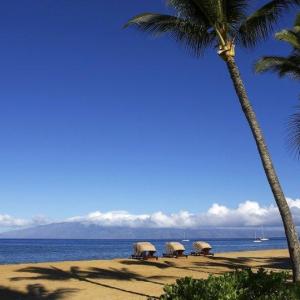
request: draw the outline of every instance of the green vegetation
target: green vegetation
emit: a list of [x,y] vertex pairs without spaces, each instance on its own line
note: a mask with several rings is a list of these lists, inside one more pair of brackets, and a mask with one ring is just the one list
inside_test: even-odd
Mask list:
[[259,300],[293,300],[300,299],[300,290],[299,286],[288,283],[288,274],[284,272],[276,273],[275,272],[267,273],[265,270],[261,269],[256,273],[249,269],[241,271],[236,271],[231,273],[227,273],[221,276],[211,276],[207,279],[196,280],[188,277],[177,280],[176,284],[165,286],[164,291],[165,293],[159,298],[162,300],[250,300],[254,299]]
[[[258,73],[268,72],[272,72],[276,73],[281,77],[288,76],[296,80],[300,80],[300,15],[299,13],[292,29],[286,29],[276,33],[275,38],[280,41],[288,43],[292,47],[291,53],[287,56],[265,56],[260,59],[256,64],[255,68]],[[288,142],[291,147],[296,153],[299,159],[300,156],[300,107],[299,105],[297,111],[290,117],[289,126]]]
[[292,29],[286,29],[276,33],[275,38],[280,41],[287,42],[292,48],[291,54],[285,57],[283,56],[265,56],[260,59],[256,64],[256,72],[261,73],[269,71],[277,73],[281,77],[285,76],[289,76],[295,79],[300,80],[300,15],[299,13]]
[[253,10],[253,1],[244,0],[166,0],[167,4],[172,8],[173,14],[147,13],[139,14],[128,21],[125,27],[134,26],[143,31],[156,36],[168,35],[183,44],[198,57],[208,48],[217,49],[217,54],[224,62],[230,76],[242,110],[250,128],[258,150],[264,170],[282,219],[288,243],[289,251],[293,269],[293,280],[300,283],[300,246],[298,236],[289,207],[282,189],[262,132],[248,96],[235,59],[236,51],[236,46],[249,48],[255,46],[267,38],[280,18],[288,9],[300,5],[300,0],[285,0],[259,1],[264,3],[257,10]]

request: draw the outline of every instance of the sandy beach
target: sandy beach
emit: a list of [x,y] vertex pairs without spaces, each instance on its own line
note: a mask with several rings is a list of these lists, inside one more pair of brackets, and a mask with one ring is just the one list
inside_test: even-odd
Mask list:
[[201,257],[194,257],[175,259],[161,258],[157,261],[140,261],[128,259],[85,261],[7,265],[0,265],[0,300],[38,300],[42,299],[53,300],[63,299],[70,300],[83,300],[146,299],[150,296],[155,297],[161,295],[164,284],[173,283],[178,277],[190,276],[197,278],[205,278],[210,274],[221,274],[237,267],[244,267],[249,266],[255,268],[263,267],[271,270],[284,269],[289,270],[288,255],[288,250],[269,250],[263,251],[220,253],[213,258]]

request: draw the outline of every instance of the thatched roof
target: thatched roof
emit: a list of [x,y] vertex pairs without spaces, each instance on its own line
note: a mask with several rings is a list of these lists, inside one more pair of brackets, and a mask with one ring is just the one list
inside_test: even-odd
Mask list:
[[151,251],[156,252],[156,248],[155,247],[152,243],[148,242],[138,242],[134,244],[133,245],[134,252],[137,254],[140,254],[147,251]]
[[176,242],[167,242],[165,245],[167,253],[171,253],[175,251],[184,251],[185,249],[184,245],[180,244],[182,243]]
[[211,245],[209,243],[201,241],[197,241],[193,243],[193,248],[198,251],[200,251],[204,249],[212,249]]

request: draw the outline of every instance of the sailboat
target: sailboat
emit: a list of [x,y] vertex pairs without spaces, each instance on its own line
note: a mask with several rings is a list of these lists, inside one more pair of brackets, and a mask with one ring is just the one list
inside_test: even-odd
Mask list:
[[189,242],[191,240],[187,239],[186,234],[186,232],[184,232],[184,233],[184,240],[183,238],[182,242]]
[[259,239],[262,241],[268,241],[269,239],[270,238],[266,238],[264,234],[264,229],[262,225],[261,229],[262,233],[262,237]]
[[260,243],[263,241],[259,238],[257,238],[256,234],[256,230],[255,232],[255,239],[252,241],[255,243]]

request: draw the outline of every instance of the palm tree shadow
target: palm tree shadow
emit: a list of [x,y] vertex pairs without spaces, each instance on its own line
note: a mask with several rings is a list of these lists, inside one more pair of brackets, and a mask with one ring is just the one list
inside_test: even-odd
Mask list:
[[169,268],[169,264],[168,266],[167,261],[161,262],[154,261],[140,260],[123,260],[119,263],[121,263],[125,265],[138,265],[151,266],[156,267],[160,269],[164,269]]
[[251,268],[252,269],[258,269],[262,268],[276,271],[283,270],[287,271],[291,270],[291,263],[289,258],[284,257],[270,258],[248,257],[238,257],[234,258],[222,257],[215,257],[208,261],[194,262],[194,266],[203,272],[206,270],[210,273],[214,273],[213,270],[220,270],[216,274],[220,274],[239,269],[240,270]]
[[28,285],[26,291],[20,291],[9,288],[8,287],[0,286],[0,299],[3,300],[56,300],[60,300],[64,298],[66,294],[75,292],[77,290],[75,289],[58,289],[52,292],[47,291],[43,285],[37,284],[33,284],[35,285]]
[[132,294],[146,297],[154,299],[158,299],[154,296],[145,294],[121,288],[115,286],[100,282],[94,280],[105,279],[112,279],[122,281],[129,281],[133,280],[146,282],[160,285],[164,285],[163,283],[156,281],[150,279],[156,279],[163,278],[163,276],[154,276],[146,278],[134,272],[132,272],[125,268],[120,269],[122,270],[112,268],[108,269],[96,268],[90,268],[86,270],[82,270],[76,266],[71,267],[68,271],[63,270],[53,266],[49,268],[43,267],[28,267],[18,270],[18,272],[35,274],[34,276],[26,277],[17,277],[11,278],[11,281],[30,280],[39,280],[62,281],[67,281],[73,279],[108,288]]
[[[232,268],[248,268],[251,263],[255,263],[253,268],[262,268],[260,267],[271,269],[287,269],[285,270],[291,269],[291,262],[289,258],[287,257],[262,258],[258,257],[238,257],[234,258],[222,257],[216,257],[212,260],[204,263],[205,265],[210,266],[214,266],[219,267],[217,266]],[[199,265],[201,265],[200,262]]]
[[171,268],[186,270],[203,273],[214,274],[221,274],[227,272],[231,270],[242,269],[248,269],[250,264],[254,262],[256,266],[252,266],[253,269],[263,268],[276,270],[281,269],[289,270],[291,267],[290,259],[286,257],[269,258],[249,257],[240,257],[232,258],[226,257],[216,256],[214,257],[210,257],[207,260],[194,262],[188,266],[178,266],[175,262],[171,261],[158,262],[138,261],[122,261],[122,264],[129,265],[145,265],[152,266],[156,267],[160,269]]

